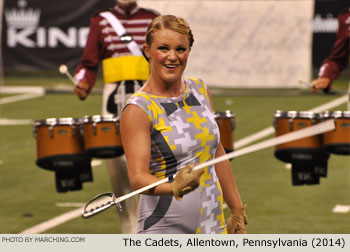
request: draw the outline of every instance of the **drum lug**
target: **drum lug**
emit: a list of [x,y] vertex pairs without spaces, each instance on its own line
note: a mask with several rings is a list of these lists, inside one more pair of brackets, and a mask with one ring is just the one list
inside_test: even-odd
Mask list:
[[96,133],[96,122],[93,122],[92,127],[92,131],[93,135],[96,135],[97,131]]
[[120,120],[116,121],[116,134],[119,134],[120,130],[120,121],[118,121]]
[[36,126],[34,126],[33,132],[33,136],[36,140],[37,138],[37,130]]
[[53,125],[50,125],[49,128],[49,135],[52,140],[53,137]]
[[236,125],[235,120],[232,116],[231,120],[232,130],[235,130],[236,129]]
[[80,133],[79,131],[80,135],[84,135],[85,133],[84,134],[85,128],[85,124],[83,123],[81,123],[80,128]]
[[289,121],[289,131],[292,131],[293,129],[293,124],[294,118],[290,118]]
[[71,125],[72,132],[72,136],[75,137],[76,137],[77,133],[76,135],[76,130],[77,130],[75,126],[76,125]]

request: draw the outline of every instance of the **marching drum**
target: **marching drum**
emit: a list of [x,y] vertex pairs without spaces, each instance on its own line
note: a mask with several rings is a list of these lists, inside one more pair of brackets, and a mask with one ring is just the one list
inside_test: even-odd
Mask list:
[[233,131],[235,128],[235,114],[228,110],[224,111],[226,112],[216,112],[215,114],[215,118],[220,130],[220,140],[226,152],[227,153],[232,152],[234,149],[233,143],[234,143]]
[[[312,136],[292,141],[282,144],[275,146],[275,156],[282,161],[287,162],[299,161],[306,160],[313,160],[315,155],[319,155],[322,145],[322,137],[323,136],[319,135]],[[275,135],[278,136],[310,126],[319,122],[318,114],[314,113],[310,111],[284,111],[276,110],[274,117],[274,121]]]
[[41,167],[50,170],[54,170],[61,167],[73,167],[78,162],[85,158],[83,147],[82,137],[80,133],[80,125],[78,119],[70,118],[51,118],[43,120],[36,120],[34,123],[34,136],[36,140],[37,157],[36,164]]
[[86,116],[82,119],[84,124],[83,126],[85,150],[90,156],[98,158],[108,158],[117,157],[125,153],[122,146],[121,136],[119,130],[119,117],[112,115],[107,115],[103,116],[99,115],[95,115],[93,116]]
[[335,154],[348,155],[350,154],[350,111],[335,111],[331,112],[325,112],[320,114],[321,120],[334,119],[336,128],[335,130],[324,133],[323,137],[323,141],[324,145],[328,151]]

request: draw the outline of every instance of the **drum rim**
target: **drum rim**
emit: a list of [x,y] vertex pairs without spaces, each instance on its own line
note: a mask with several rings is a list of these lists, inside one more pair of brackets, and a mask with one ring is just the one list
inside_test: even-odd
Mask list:
[[310,111],[300,111],[292,110],[290,111],[276,110],[274,116],[276,118],[299,118],[312,119],[317,117],[317,113]]
[[350,111],[342,111],[338,110],[336,111],[327,111],[320,113],[320,118],[350,118]]
[[79,125],[80,123],[80,122],[79,118],[68,117],[64,117],[62,118],[49,118],[45,119],[37,120],[34,121],[34,126],[47,126],[64,125]]
[[113,115],[94,115],[92,116],[85,116],[82,118],[81,119],[83,123],[92,123],[109,122],[115,122],[119,121],[119,116]]
[[214,112],[215,119],[216,118],[235,118],[235,113],[229,110],[224,110],[226,111],[220,111]]

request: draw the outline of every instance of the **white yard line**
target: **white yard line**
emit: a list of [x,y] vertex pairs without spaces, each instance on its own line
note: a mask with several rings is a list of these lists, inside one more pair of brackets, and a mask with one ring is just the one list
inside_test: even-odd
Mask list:
[[[0,93],[9,94],[19,94],[17,95],[10,96],[8,97],[0,98],[0,105],[2,105],[21,101],[40,97],[45,95],[45,89],[42,87],[22,87],[18,86],[14,87],[8,87],[4,86],[6,87],[0,87]],[[0,126],[3,125],[7,126],[10,125],[25,125],[32,124],[34,120],[28,119],[14,119],[0,118]],[[17,93],[22,93],[20,94]]]
[[[77,218],[82,216],[82,214],[84,203],[65,202],[63,203],[56,203],[57,208],[58,207],[79,207],[78,209],[72,210],[63,214],[48,220],[32,227],[24,230],[19,234],[36,234],[44,232],[47,230],[59,225],[72,219]],[[103,161],[94,159],[91,163],[92,167],[98,166],[103,164]],[[105,198],[101,200],[96,202],[95,205],[100,205],[105,202]]]
[[0,99],[0,105],[7,104],[9,103],[21,101],[35,98],[40,97],[44,95],[44,92],[43,94],[39,93],[23,93],[25,94],[13,95],[15,96],[5,97]]
[[[80,208],[66,212],[66,213],[60,215],[41,223],[30,228],[24,230],[19,234],[36,234],[44,232],[61,224],[71,220],[82,216],[83,208],[84,207],[80,207]],[[91,207],[95,207],[104,203],[105,203],[106,199],[102,199],[98,201],[91,205]]]
[[27,93],[31,93],[44,94],[45,92],[45,88],[40,86],[1,86],[0,89],[0,93],[9,94]]
[[[78,208],[78,209],[70,211],[66,213],[53,218],[46,221],[37,225],[20,232],[20,234],[33,234],[45,232],[45,231],[50,229],[63,223],[78,217],[81,217],[82,213],[82,208]],[[240,140],[235,143],[235,148],[240,148],[249,144],[255,141],[274,133],[273,127],[268,127],[252,135],[246,137]],[[348,97],[349,96],[345,95],[332,101],[314,108],[310,111],[319,112],[324,111],[335,107],[347,102]],[[105,202],[107,200],[103,199],[96,202],[96,205],[100,205],[100,204]],[[222,206],[225,208],[228,207],[226,203]]]
[[4,126],[19,125],[28,125],[33,124],[33,120],[29,119],[14,119],[0,118],[0,126]]
[[55,206],[60,207],[82,207],[86,204],[82,202],[59,202],[55,204]]
[[350,205],[341,205],[337,204],[332,210],[333,213],[349,213],[350,211]]
[[41,223],[30,228],[24,230],[19,234],[36,234],[44,232],[47,230],[59,225],[63,223],[78,217],[82,215],[82,208],[78,208],[78,209],[73,210],[60,215]]
[[238,149],[250,144],[251,143],[265,137],[275,133],[274,127],[270,126],[253,134],[243,138],[234,143],[234,148],[237,149]]

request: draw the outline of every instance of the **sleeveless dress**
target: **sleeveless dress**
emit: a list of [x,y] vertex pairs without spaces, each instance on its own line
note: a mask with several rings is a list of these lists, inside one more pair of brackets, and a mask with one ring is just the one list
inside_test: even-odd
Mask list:
[[[161,97],[152,95],[139,91],[132,95],[126,105],[134,104],[143,110],[149,118],[151,125],[151,148],[150,173],[162,179],[171,176],[188,164],[198,164],[213,159],[219,142],[219,129],[212,112],[206,86],[201,80],[187,78],[185,91],[180,97]],[[206,168],[201,178],[199,188],[183,196],[181,201],[176,200],[174,196],[170,195],[159,196],[141,195],[139,206],[138,233],[150,234],[213,233],[226,233],[223,211],[223,194],[213,165]]]

